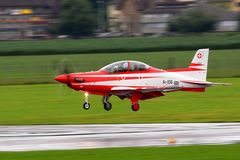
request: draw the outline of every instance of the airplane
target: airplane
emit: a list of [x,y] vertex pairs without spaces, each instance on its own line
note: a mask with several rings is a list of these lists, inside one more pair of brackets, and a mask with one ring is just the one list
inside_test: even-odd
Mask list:
[[139,100],[144,100],[162,96],[167,92],[185,91],[194,92],[204,92],[207,87],[218,85],[228,85],[225,83],[215,83],[206,81],[207,76],[208,62],[209,48],[205,49],[199,49],[196,53],[189,66],[186,68],[171,69],[165,70],[152,67],[142,62],[130,60],[127,60],[115,62],[104,67],[97,71],[87,72],[73,73],[63,74],[56,77],[55,76],[55,80],[65,84],[69,87],[77,91],[84,91],[85,101],[82,107],[87,110],[90,108],[90,104],[88,101],[89,94],[99,95],[103,96],[103,100],[102,100],[104,108],[107,111],[111,110],[112,105],[109,101],[109,97],[113,95],[117,96],[122,100],[126,98],[130,99],[132,104],[132,111],[139,111]]

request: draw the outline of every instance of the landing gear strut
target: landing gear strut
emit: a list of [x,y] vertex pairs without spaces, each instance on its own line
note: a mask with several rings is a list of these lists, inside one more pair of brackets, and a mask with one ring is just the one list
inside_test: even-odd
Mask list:
[[[139,109],[139,105],[138,100],[140,99],[139,95],[134,95],[130,98],[131,100],[132,106],[132,110],[134,111],[138,111]],[[109,97],[112,95],[106,95],[108,96],[103,96],[103,101],[102,99],[103,105],[105,110],[108,111],[112,109],[112,105],[109,101]],[[90,109],[90,102],[89,104],[88,99],[89,95],[88,92],[86,92],[84,93],[85,99],[85,103],[83,104],[83,108],[86,110]]]
[[104,109],[107,111],[111,110],[112,106],[112,105],[109,101],[109,97],[111,96],[103,96],[103,101]]
[[88,92],[86,92],[84,93],[85,99],[85,104],[84,102],[83,107],[86,111],[87,110],[90,108],[90,102],[89,104],[88,99],[89,95]]

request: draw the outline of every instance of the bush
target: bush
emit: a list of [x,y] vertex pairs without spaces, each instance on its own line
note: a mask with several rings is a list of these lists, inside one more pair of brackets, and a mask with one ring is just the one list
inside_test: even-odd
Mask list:
[[210,15],[208,15],[200,11],[196,10],[191,10],[183,14],[175,19],[172,19],[169,23],[169,28],[168,28],[170,32],[175,32],[188,33],[186,32],[192,33],[199,33],[206,32],[214,30],[215,23],[216,21],[214,17]]

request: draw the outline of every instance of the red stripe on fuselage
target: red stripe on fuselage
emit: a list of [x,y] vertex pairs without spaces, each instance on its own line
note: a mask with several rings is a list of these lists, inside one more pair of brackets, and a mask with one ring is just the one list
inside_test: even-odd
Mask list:
[[165,70],[168,72],[184,72],[197,71],[205,71],[203,69],[193,68],[178,68],[180,69],[175,69]]
[[[97,77],[94,77],[80,76],[76,78],[80,79],[78,78],[84,79],[84,83],[93,82],[97,82],[110,81],[114,81],[129,80],[135,80],[139,79],[152,78],[156,78],[160,76],[152,77],[154,76],[149,77],[151,76],[127,76],[122,75],[124,76],[114,75],[116,76],[108,77],[102,77],[98,76],[100,77],[95,76]],[[77,81],[76,82],[77,84]]]

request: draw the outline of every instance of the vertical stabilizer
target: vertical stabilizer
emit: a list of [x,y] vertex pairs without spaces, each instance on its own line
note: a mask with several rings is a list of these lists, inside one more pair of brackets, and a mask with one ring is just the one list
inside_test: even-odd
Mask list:
[[196,69],[200,70],[199,71],[199,72],[193,73],[197,75],[192,75],[195,77],[199,79],[200,80],[206,81],[207,73],[208,61],[209,49],[198,49],[190,65],[189,64],[189,68]]

